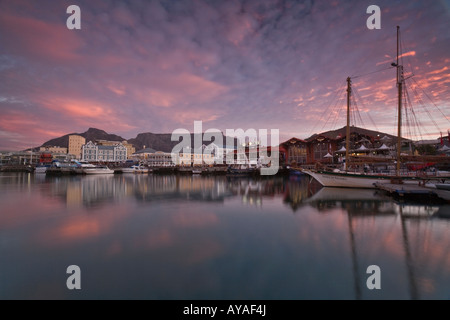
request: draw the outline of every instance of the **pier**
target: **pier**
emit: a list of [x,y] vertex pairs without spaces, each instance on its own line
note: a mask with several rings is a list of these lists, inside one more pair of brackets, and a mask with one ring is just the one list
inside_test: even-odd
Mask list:
[[442,190],[436,189],[438,188],[429,187],[423,184],[407,183],[382,183],[378,182],[374,184],[376,188],[387,192],[392,195],[403,197],[435,197],[446,201],[450,201],[450,191]]

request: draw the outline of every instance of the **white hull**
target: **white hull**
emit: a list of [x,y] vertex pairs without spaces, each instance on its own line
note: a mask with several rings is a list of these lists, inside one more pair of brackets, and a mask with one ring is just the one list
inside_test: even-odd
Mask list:
[[439,183],[435,184],[435,186],[437,189],[450,191],[450,183]]
[[122,173],[145,173],[143,174],[151,172],[150,171],[148,168],[136,166],[132,166],[132,167],[122,169]]
[[359,188],[375,188],[374,184],[378,182],[389,182],[392,177],[388,176],[372,176],[361,174],[342,173],[326,172],[318,172],[307,170],[303,170],[303,172],[309,175],[319,182],[322,185],[326,187],[336,187]]
[[108,168],[84,168],[83,171],[86,174],[113,174],[114,172],[115,171]]
[[35,173],[40,174],[45,174],[48,168],[47,166],[39,166],[35,168]]

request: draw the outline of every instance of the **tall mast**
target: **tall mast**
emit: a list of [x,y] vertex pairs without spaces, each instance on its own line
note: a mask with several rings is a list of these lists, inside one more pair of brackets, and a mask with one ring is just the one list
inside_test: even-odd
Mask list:
[[351,79],[349,76],[347,79],[347,117],[346,136],[346,151],[345,162],[346,162],[345,166],[345,170],[348,171],[349,165],[349,158],[350,138],[350,106],[351,86]]
[[401,108],[402,110],[402,95],[403,73],[403,66],[399,65],[399,26],[397,26],[397,61],[396,65],[397,69],[397,75],[398,97],[398,129],[397,138],[398,136],[397,144],[396,175],[399,176],[400,174],[400,166],[401,146],[402,140],[401,133],[402,113]]

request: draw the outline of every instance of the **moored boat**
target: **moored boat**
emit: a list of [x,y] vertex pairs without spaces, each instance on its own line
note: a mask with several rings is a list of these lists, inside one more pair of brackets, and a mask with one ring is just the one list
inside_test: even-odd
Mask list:
[[38,166],[37,165],[34,172],[37,174],[45,174],[47,170],[47,169],[51,167],[51,164],[42,164]]
[[[401,182],[405,182],[413,180],[426,179],[429,177],[426,173],[422,173],[418,171],[413,171],[409,172],[402,168],[402,161],[405,155],[401,153],[402,137],[402,115],[403,89],[405,82],[403,67],[399,62],[400,53],[398,51],[399,46],[397,45],[397,62],[391,65],[397,69],[397,76],[396,85],[398,89],[397,142],[395,157],[388,160],[390,165],[396,166],[395,172],[387,174],[382,174],[375,171],[371,172],[366,171],[351,172],[347,169],[351,168],[352,161],[359,163],[361,168],[366,169],[366,166],[361,166],[362,162],[371,159],[356,156],[353,160],[350,155],[350,104],[352,91],[351,84],[351,78],[347,77],[347,114],[346,137],[346,144],[343,148],[345,155],[344,171],[338,170],[306,169],[302,169],[302,172],[311,176],[321,184],[326,187],[370,188],[375,188],[374,184],[380,182],[388,182],[392,181]],[[415,160],[419,163],[428,162],[426,157],[417,156]],[[397,27],[397,44],[399,39],[399,27]],[[449,176],[444,174],[443,176]]]
[[122,173],[148,173],[152,171],[150,169],[140,165],[133,165],[133,166],[121,169]]
[[437,183],[435,184],[434,184],[437,189],[450,191],[450,183]]
[[85,174],[114,174],[114,170],[110,169],[106,166],[97,165],[99,166],[97,166],[93,165],[91,166],[86,166],[82,169]]
[[[335,172],[314,170],[302,170],[302,172],[311,176],[321,184],[326,187],[335,187],[358,188],[375,188],[375,183],[379,182],[383,182],[388,183],[393,179],[393,176],[385,175],[373,175],[369,174],[355,173],[336,171]],[[416,179],[415,177],[402,177],[401,179],[409,180],[412,181]]]
[[229,174],[238,175],[246,175],[253,174],[257,173],[257,168],[252,168],[248,166],[244,165],[239,165],[241,166],[231,166],[228,168],[228,172]]

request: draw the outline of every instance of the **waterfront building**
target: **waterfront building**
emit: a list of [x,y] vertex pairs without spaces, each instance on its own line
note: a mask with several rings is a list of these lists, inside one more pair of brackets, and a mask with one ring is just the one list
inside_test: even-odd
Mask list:
[[[345,137],[339,137],[334,139],[323,135],[318,135],[313,138],[307,141],[307,163],[324,162],[330,162],[328,154],[334,156],[337,150],[345,152],[345,148],[338,149],[338,147],[343,140],[345,144]],[[333,159],[332,161],[337,159]]]
[[186,151],[182,149],[176,156],[176,161],[177,165],[184,166],[196,166],[213,165],[215,158],[215,148],[207,149],[206,145],[201,145],[203,146],[197,149],[190,148]]
[[122,141],[118,141],[100,140],[95,140],[95,142],[97,145],[108,146],[114,146],[119,144],[120,142],[127,150],[127,154],[129,157],[136,152],[136,151],[135,147],[131,144],[129,144],[126,140]]
[[127,157],[127,150],[125,146],[121,143],[113,145],[99,145],[90,141],[88,143],[82,146],[82,160],[92,162],[119,162],[126,161]]
[[[264,146],[256,145],[252,146],[248,144],[234,151],[232,156],[233,162],[227,164],[244,165],[252,167],[256,167],[267,166],[270,162],[273,157],[273,152],[278,152],[278,165],[283,168],[286,164],[286,156],[287,152],[284,146],[280,145],[275,147],[269,146]],[[267,154],[268,159],[264,158]]]
[[236,150],[236,146],[224,145],[218,145],[213,142],[208,145],[203,147],[204,153],[210,154],[213,155],[214,164],[226,164],[226,157],[228,153],[232,153]]
[[295,166],[299,165],[306,164],[308,160],[307,152],[308,148],[308,143],[304,140],[294,137],[280,144],[286,151],[285,155],[286,161],[286,165]]
[[79,135],[69,135],[68,149],[68,153],[72,155],[77,159],[81,159],[82,153],[82,146],[86,144],[86,139],[83,137]]
[[47,152],[61,154],[67,154],[68,150],[68,148],[56,146],[42,146],[39,148],[39,152]]
[[[316,162],[333,163],[341,163],[345,157],[346,151],[346,132],[345,127],[337,130],[314,135],[306,140],[307,144],[307,163],[311,164]],[[395,152],[397,137],[388,135],[379,132],[367,130],[362,128],[351,126],[350,131],[349,151],[351,156],[390,156],[392,152]],[[404,139],[402,146],[402,152],[411,154],[411,140]]]
[[137,162],[144,162],[153,154],[157,152],[157,151],[151,148],[145,148],[144,146],[144,149],[137,151],[130,155],[129,159],[131,159]]
[[[175,158],[176,155],[174,153],[170,153],[159,151],[147,155],[146,162],[150,167],[169,167],[174,166],[177,162]],[[175,161],[173,161],[174,158]]]
[[16,151],[6,152],[2,154],[2,158],[1,162],[2,164],[15,165],[35,165],[39,163],[40,154],[38,152],[34,152],[31,148],[31,150]]

